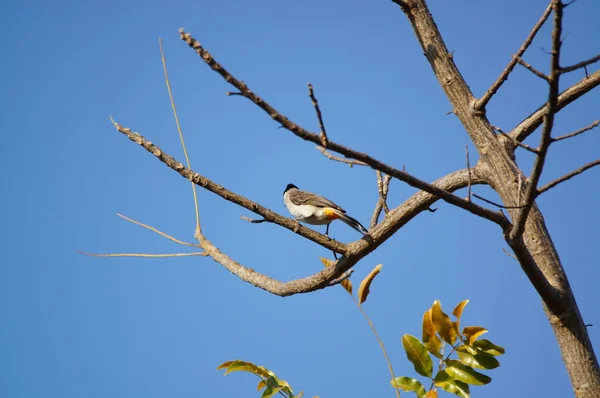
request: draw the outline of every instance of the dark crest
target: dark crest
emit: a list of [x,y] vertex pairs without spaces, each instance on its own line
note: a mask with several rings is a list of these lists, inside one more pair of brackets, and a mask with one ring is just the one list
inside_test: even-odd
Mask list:
[[284,193],[291,189],[296,188],[297,190],[297,186],[294,186],[296,185],[290,183],[290,184],[287,185],[284,191]]

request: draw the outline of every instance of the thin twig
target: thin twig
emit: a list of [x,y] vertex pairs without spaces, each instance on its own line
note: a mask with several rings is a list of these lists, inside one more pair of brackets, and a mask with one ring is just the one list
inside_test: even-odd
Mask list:
[[562,73],[566,73],[577,70],[577,69],[584,68],[600,60],[600,54],[587,60],[582,61],[576,64],[566,67],[561,68],[560,71]]
[[193,256],[207,256],[207,252],[178,253],[168,254],[157,254],[135,253],[109,253],[103,254],[93,253],[89,253],[81,251],[76,251],[83,255],[97,257],[133,257],[156,258],[178,257]]
[[[159,38],[159,44],[164,75],[170,101],[182,147],[185,157],[188,169],[191,169],[191,165],[188,154],[179,120],[170,84],[166,62],[161,38]],[[195,210],[196,223],[195,236],[202,234],[200,222],[199,208],[197,196],[196,187],[194,183],[191,183],[192,187]]]
[[474,106],[475,110],[482,111],[493,96],[507,79],[519,60],[523,55],[530,45],[538,32],[549,16],[552,10],[552,5],[549,4],[540,18],[534,26],[532,30],[515,55],[514,55],[509,63],[498,78],[480,99],[475,102]]
[[376,170],[377,183],[378,189],[378,193],[379,197],[372,215],[370,225],[370,229],[374,228],[377,225],[382,211],[387,215],[390,211],[387,204],[387,198],[391,177],[387,175],[382,175],[382,173]]
[[502,251],[507,255],[515,260],[519,261],[518,260],[518,259],[515,255],[511,253],[507,250],[504,248],[502,248]]
[[256,224],[266,222],[272,222],[268,220],[263,218],[264,219],[253,219],[249,217],[244,216],[240,216],[240,218],[247,221],[251,223],[255,223]]
[[524,67],[537,76],[541,78],[547,82],[549,82],[549,77],[543,73],[536,69],[531,65],[525,61],[521,58],[518,58],[518,63]]
[[320,146],[316,146],[317,149],[326,157],[331,160],[341,162],[347,164],[351,167],[355,165],[360,166],[367,166],[369,165],[361,161],[352,159],[344,158],[337,156],[334,155],[328,152],[324,147]]
[[329,282],[328,286],[333,286],[341,283],[345,280],[346,280],[353,274],[354,270],[355,269],[349,269],[351,270],[347,271],[339,277]]
[[507,206],[494,202],[483,197],[479,195],[475,194],[473,194],[473,198],[474,197],[499,208],[506,209],[520,209],[524,207],[525,206]]
[[[409,185],[434,195],[451,204],[468,211],[473,214],[489,220],[501,226],[503,230],[511,228],[510,221],[502,214],[480,206],[461,198],[413,176],[390,166],[364,153],[359,152],[329,140],[327,148],[346,157],[361,161],[367,164],[372,168],[380,171],[404,182]],[[277,122],[298,137],[316,144],[320,144],[320,136],[305,129],[293,122],[248,88],[246,84],[236,78],[213,58],[211,54],[195,39],[188,33],[180,28],[180,38],[188,44],[207,65],[227,82],[241,92],[243,96],[255,104]]]
[[573,177],[578,175],[589,169],[594,167],[600,165],[600,159],[595,161],[588,163],[581,167],[561,177],[546,184],[537,190],[537,196],[553,188],[561,183],[570,179]]
[[[391,376],[392,380],[396,379],[392,364],[389,358],[383,342],[376,329],[373,323],[363,308],[351,293],[350,296],[355,304],[358,308],[365,319],[369,325],[376,339],[379,344],[383,354]],[[400,398],[400,394],[399,390],[395,387],[397,398]]]
[[327,147],[328,141],[327,135],[323,120],[321,111],[317,100],[315,96],[312,84],[308,83],[309,96],[310,96],[313,106],[315,109],[319,124],[320,132],[321,146],[325,148]]
[[[556,112],[561,110],[581,97],[600,85],[600,69],[590,75],[585,77],[576,83],[564,90],[558,97]],[[546,111],[546,103],[545,103],[532,113],[511,130],[510,135],[517,140],[522,142],[538,128],[542,124]]]
[[510,135],[501,130],[494,126],[492,126],[495,130],[499,132],[500,134],[508,139],[514,144],[533,153],[537,154],[539,153],[538,149],[532,147],[517,140]]
[[597,120],[585,127],[572,133],[560,136],[552,139],[553,142],[555,142],[574,137],[592,129],[596,127],[600,124],[600,120]]
[[199,245],[197,244],[189,243],[175,238],[155,228],[150,226],[134,220],[118,213],[116,215],[134,224],[142,227],[152,231],[176,243],[186,246],[194,247],[198,247]]
[[552,38],[552,46],[551,65],[549,77],[549,87],[545,118],[539,146],[539,152],[534,162],[533,169],[526,188],[524,206],[518,215],[509,236],[510,240],[515,241],[521,239],[529,213],[534,203],[538,191],[537,186],[542,173],[548,149],[552,141],[551,134],[553,127],[559,93],[560,65],[559,67],[561,45],[561,41],[563,6],[561,0],[553,0],[552,4],[554,12]]
[[466,162],[467,166],[469,180],[468,181],[468,193],[467,198],[470,202],[471,200],[471,194],[472,196],[471,187],[471,183],[472,179],[471,174],[470,160],[468,148],[468,145],[465,145],[466,158]]

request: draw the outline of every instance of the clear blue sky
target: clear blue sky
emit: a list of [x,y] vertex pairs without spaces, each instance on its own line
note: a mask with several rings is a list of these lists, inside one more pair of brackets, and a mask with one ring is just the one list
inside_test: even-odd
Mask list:
[[[195,170],[223,185],[285,215],[281,194],[288,182],[332,198],[365,224],[377,199],[374,171],[329,162],[313,146],[290,135],[245,99],[223,95],[230,88],[178,38],[177,28],[184,27],[203,43],[221,63],[282,112],[313,131],[318,129],[305,84],[313,82],[331,138],[430,180],[464,167],[464,145],[470,142],[439,87],[403,13],[390,1],[172,1],[21,2],[7,1],[0,14],[4,154],[2,158],[4,253],[0,274],[0,396],[60,398],[257,396],[254,378],[239,373],[224,378],[214,367],[226,360],[240,358],[269,367],[309,397],[394,397],[385,363],[366,322],[340,287],[283,299],[247,285],[208,258],[114,259],[84,257],[75,251],[175,253],[184,249],[116,217],[118,212],[186,240],[193,240],[193,208],[189,183],[112,129],[109,115],[183,160],[162,75],[157,38],[163,38],[178,108]],[[472,389],[474,396],[571,396],[570,384],[553,335],[536,294],[516,262],[502,252],[505,245],[498,227],[441,202],[438,212],[422,214],[356,267],[355,284],[377,263],[385,264],[366,306],[388,347],[397,375],[415,375],[400,346],[403,333],[419,335],[422,312],[437,298],[448,311],[461,299],[470,298],[463,323],[487,326],[490,339],[508,348],[490,386]],[[471,89],[479,96],[493,82],[541,14],[547,1],[430,1],[430,8]],[[539,202],[579,303],[596,350],[600,351],[598,207],[600,168],[544,195]],[[306,276],[322,269],[319,258],[329,252],[272,224],[251,225],[238,218],[250,213],[203,191],[199,192],[204,231],[215,244],[243,264],[283,281]],[[544,82],[518,67],[489,107],[490,120],[508,131],[547,96]],[[583,0],[566,9],[564,63],[573,63],[598,53],[600,3]],[[596,131],[552,147],[542,183],[600,156],[600,134]],[[600,89],[559,113],[556,134],[572,132],[599,118]],[[548,70],[549,26],[545,27],[524,58],[543,70]],[[393,180],[389,204],[394,207],[414,193],[414,189]],[[353,230],[334,223],[331,234],[346,243],[359,237]],[[518,162],[529,171],[532,157],[519,151]],[[579,71],[565,78],[563,87],[583,77]],[[490,191],[477,186],[476,192],[494,198]]]

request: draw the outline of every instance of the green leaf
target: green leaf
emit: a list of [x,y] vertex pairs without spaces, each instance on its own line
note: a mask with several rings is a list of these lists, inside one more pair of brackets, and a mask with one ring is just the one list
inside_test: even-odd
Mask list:
[[278,380],[274,377],[272,376],[267,379],[266,384],[266,388],[261,397],[262,398],[269,398],[275,395],[281,391],[283,387],[280,386]]
[[432,316],[432,310],[428,309],[423,315],[422,328],[422,338],[424,345],[430,353],[439,358],[442,358],[441,349],[442,343],[436,333],[436,329],[433,323]]
[[464,352],[468,353],[472,355],[476,355],[481,352],[475,348],[465,344],[464,344],[457,347],[456,350],[460,352]]
[[487,384],[491,382],[491,378],[474,370],[474,369],[468,366],[464,365],[459,361],[453,360],[447,360],[446,363],[446,367],[445,371],[456,381],[460,381],[468,384],[477,385],[483,385]]
[[439,333],[441,338],[445,341],[450,344],[454,344],[457,335],[454,323],[450,320],[449,316],[442,311],[441,304],[439,300],[435,300],[431,308],[432,312],[432,320],[434,325]]
[[439,387],[446,391],[456,395],[463,398],[470,398],[470,393],[469,386],[461,381],[455,380],[447,373],[443,370],[436,375],[434,382],[435,386]]
[[491,370],[489,369],[494,369],[500,366],[499,361],[491,355],[484,353],[479,353],[475,355],[472,355],[466,352],[456,351],[462,363],[473,368]]
[[426,393],[424,386],[417,380],[413,378],[403,376],[401,377],[397,377],[390,382],[394,388],[399,388],[407,392],[411,392],[412,391],[416,393],[419,398],[423,398]]
[[475,348],[490,355],[497,356],[505,354],[505,349],[502,347],[494,344],[490,341],[486,339],[482,339],[474,342],[473,345]]
[[427,350],[421,342],[416,337],[406,334],[402,338],[402,343],[407,355],[407,357],[413,365],[416,372],[425,377],[431,377],[433,369],[433,364]]

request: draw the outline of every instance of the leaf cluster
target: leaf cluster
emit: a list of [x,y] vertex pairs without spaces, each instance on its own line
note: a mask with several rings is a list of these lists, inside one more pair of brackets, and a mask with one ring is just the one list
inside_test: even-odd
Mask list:
[[[501,365],[496,357],[504,354],[505,349],[485,339],[477,339],[489,331],[482,326],[466,326],[460,332],[460,324],[462,313],[469,300],[464,300],[456,306],[452,312],[455,320],[442,311],[440,302],[436,300],[431,307],[424,312],[422,324],[422,341],[416,337],[406,334],[402,338],[402,343],[408,358],[417,373],[431,380],[431,384],[428,391],[421,382],[414,378],[403,376],[394,378],[391,382],[392,386],[403,390],[415,392],[419,398],[432,398],[437,397],[437,387],[463,398],[470,398],[470,385],[484,385],[490,383],[492,379],[474,369],[491,370]],[[444,357],[444,350],[446,345],[451,347],[450,352]],[[434,359],[439,361],[434,375]],[[457,355],[452,358],[453,353]]]

